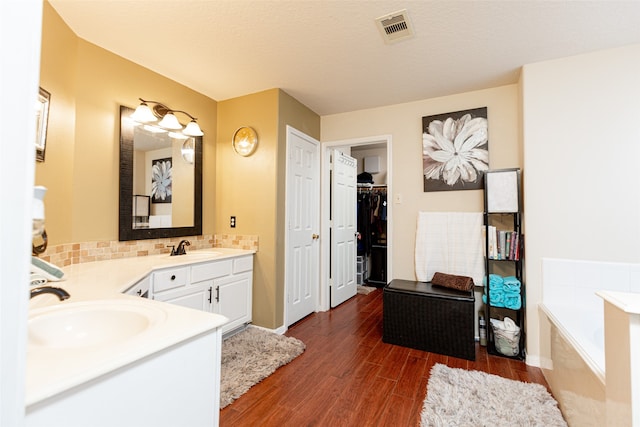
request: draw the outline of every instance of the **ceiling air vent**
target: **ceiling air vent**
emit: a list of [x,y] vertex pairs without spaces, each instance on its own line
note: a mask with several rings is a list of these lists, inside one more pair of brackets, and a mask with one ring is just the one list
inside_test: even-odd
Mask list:
[[399,11],[385,15],[376,19],[376,23],[386,43],[393,43],[408,38],[413,37],[413,31],[409,20],[407,10],[401,10]]

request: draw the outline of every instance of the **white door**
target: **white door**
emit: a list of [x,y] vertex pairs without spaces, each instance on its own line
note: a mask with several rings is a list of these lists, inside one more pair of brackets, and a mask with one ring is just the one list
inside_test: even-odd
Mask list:
[[356,253],[357,249],[356,242],[357,224],[356,211],[357,203],[356,186],[357,164],[355,159],[336,150],[332,151],[331,206],[331,297],[331,307],[335,307],[350,298],[356,295],[357,291],[356,272]]
[[287,229],[285,273],[286,327],[316,311],[319,289],[319,232],[320,228],[319,213],[320,176],[319,159],[320,142],[293,128],[287,126],[287,156],[286,213]]

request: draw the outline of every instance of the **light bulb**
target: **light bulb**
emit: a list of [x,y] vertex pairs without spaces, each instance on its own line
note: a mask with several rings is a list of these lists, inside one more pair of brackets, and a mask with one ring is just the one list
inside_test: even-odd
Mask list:
[[192,120],[185,128],[183,131],[184,134],[190,136],[203,136],[204,134],[195,120]]
[[158,125],[166,129],[177,130],[183,129],[182,128],[182,126],[178,121],[176,117],[173,113],[169,112],[168,112],[163,118],[159,124]]
[[157,121],[156,117],[148,106],[145,102],[144,102],[139,105],[135,111],[131,116],[132,119],[140,123],[148,123]]

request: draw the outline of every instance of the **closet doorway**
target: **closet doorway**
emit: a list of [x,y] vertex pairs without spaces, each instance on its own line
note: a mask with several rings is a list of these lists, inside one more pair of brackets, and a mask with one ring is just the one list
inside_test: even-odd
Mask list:
[[[357,182],[357,227],[358,233],[356,279],[356,285],[383,287],[387,282],[387,185],[367,182]],[[368,174],[366,170],[359,175]]]
[[[372,245],[367,249],[362,247],[363,257],[360,264],[356,260],[357,281],[369,286],[384,286],[392,277],[392,240],[393,230],[391,197],[392,193],[391,170],[391,136],[387,135],[327,142],[322,143],[322,201],[321,226],[323,235],[329,235],[331,227],[329,206],[326,201],[330,200],[330,153],[334,148],[357,159],[357,174],[365,173],[365,157],[374,158],[368,160],[372,183],[358,186],[357,198],[366,192],[376,203],[381,200],[374,198],[383,196],[386,200],[385,212],[378,210],[374,219],[375,233],[369,241]],[[321,263],[321,283],[320,302],[321,310],[330,310],[330,270],[331,250],[330,245],[324,243],[321,247],[322,258]],[[373,230],[369,226],[369,233]],[[379,222],[384,218],[384,223]],[[357,199],[353,203],[359,203]],[[362,235],[358,241],[362,241]]]

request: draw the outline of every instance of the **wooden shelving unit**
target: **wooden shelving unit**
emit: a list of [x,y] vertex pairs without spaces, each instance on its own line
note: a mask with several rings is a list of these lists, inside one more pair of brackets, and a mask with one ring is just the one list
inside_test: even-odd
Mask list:
[[[524,238],[522,231],[521,173],[519,168],[494,170],[485,172],[484,200],[485,250],[485,280],[486,284],[483,298],[484,304],[487,333],[487,353],[496,355],[524,360],[526,356],[525,305],[525,298],[526,292],[523,267],[524,259]],[[490,281],[490,274],[497,274],[502,277],[515,277],[520,283],[520,304],[516,309],[513,304],[504,307],[504,301],[497,301],[491,302]],[[520,329],[517,353],[511,355],[500,352],[496,346],[496,337],[489,319],[503,320],[506,316],[512,319]],[[514,233],[509,235],[510,239],[490,239],[491,234],[499,236],[500,231]],[[496,249],[495,245],[501,246]]]

